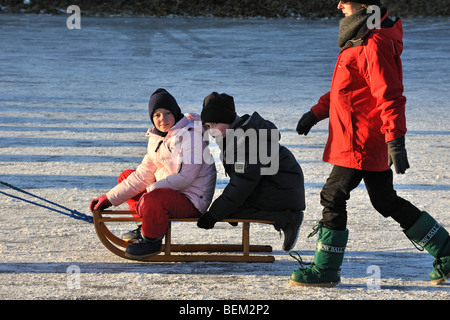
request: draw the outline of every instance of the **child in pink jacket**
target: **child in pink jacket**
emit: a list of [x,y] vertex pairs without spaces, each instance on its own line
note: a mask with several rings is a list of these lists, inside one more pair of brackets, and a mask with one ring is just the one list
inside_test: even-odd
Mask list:
[[206,212],[213,198],[216,180],[216,170],[213,159],[203,138],[203,128],[200,121],[200,115],[190,114],[183,115],[174,97],[164,89],[158,89],[151,95],[149,103],[149,114],[154,127],[146,132],[149,138],[147,154],[136,170],[126,170],[119,176],[119,184],[104,195],[92,200],[90,204],[90,210],[102,210],[112,205],[118,206],[126,202],[132,210],[136,210],[137,214],[142,217],[142,226],[136,230],[136,241],[127,247],[126,254],[129,258],[142,259],[160,253],[162,244],[162,239],[167,229],[169,217],[180,218],[197,217]]

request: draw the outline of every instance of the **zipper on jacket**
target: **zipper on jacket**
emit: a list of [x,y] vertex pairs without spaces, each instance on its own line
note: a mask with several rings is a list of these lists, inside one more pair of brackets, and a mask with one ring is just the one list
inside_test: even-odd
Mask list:
[[159,142],[155,150],[155,152],[156,154],[158,150],[163,142],[163,140],[159,141]]

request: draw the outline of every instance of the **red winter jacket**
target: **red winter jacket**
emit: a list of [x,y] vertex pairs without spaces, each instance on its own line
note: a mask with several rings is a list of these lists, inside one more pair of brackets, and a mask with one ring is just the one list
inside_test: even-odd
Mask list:
[[323,160],[335,165],[369,171],[384,171],[389,169],[388,163],[387,142],[405,135],[406,131],[405,107],[406,99],[403,95],[402,66],[400,57],[403,48],[402,43],[403,31],[401,21],[397,20],[392,27],[371,30],[364,40],[355,46],[346,47],[340,52],[332,80],[330,91],[319,99],[319,103],[311,109],[319,121],[329,117],[329,137],[324,151]]

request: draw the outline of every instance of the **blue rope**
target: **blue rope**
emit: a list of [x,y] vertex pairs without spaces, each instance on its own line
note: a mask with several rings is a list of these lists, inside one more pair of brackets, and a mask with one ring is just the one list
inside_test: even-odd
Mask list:
[[0,181],[0,184],[15,190],[31,196],[46,202],[63,209],[70,212],[70,213],[58,210],[23,198],[6,193],[7,192],[0,191],[1,194],[32,204],[48,209],[75,219],[82,220],[93,224],[93,218],[77,211],[76,210],[72,210],[68,208],[48,200],[35,195],[19,188],[11,185],[7,183]]

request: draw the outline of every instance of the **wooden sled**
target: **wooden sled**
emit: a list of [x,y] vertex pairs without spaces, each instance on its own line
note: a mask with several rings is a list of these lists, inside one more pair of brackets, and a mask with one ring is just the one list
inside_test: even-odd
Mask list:
[[[162,251],[160,254],[143,259],[137,261],[164,262],[183,262],[206,261],[211,262],[215,261],[228,262],[274,262],[275,258],[271,255],[249,254],[253,252],[272,252],[272,247],[268,245],[250,245],[250,223],[274,224],[272,221],[241,219],[226,219],[220,222],[233,222],[242,223],[242,244],[171,244],[171,222],[197,222],[199,218],[184,218],[182,219],[169,219],[169,225],[164,238],[165,242],[162,247]],[[130,216],[137,213],[133,211],[108,211],[94,211],[93,216],[94,224],[97,235],[105,247],[115,254],[125,259],[136,260],[125,256],[125,249],[131,242],[123,240],[112,233],[107,227],[106,223],[141,221],[143,218]],[[175,252],[181,252],[181,254],[172,254]]]

